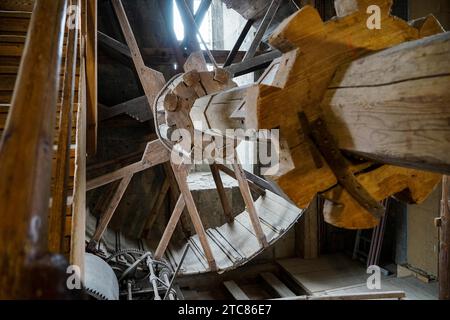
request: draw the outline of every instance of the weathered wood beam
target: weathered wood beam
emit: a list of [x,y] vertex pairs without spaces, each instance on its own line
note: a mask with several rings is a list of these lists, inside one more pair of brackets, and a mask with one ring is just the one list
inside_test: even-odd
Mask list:
[[[27,44],[24,50],[4,134],[0,142],[0,242],[0,254],[2,262],[0,266],[0,299],[16,299],[59,298],[63,297],[66,279],[64,275],[66,267],[63,258],[48,255],[48,241],[47,234],[53,151],[53,143],[62,55],[67,1],[36,0],[29,27]],[[54,279],[49,283],[48,278]]]
[[441,216],[439,222],[440,245],[439,246],[439,300],[450,300],[450,254],[449,250],[450,246],[450,205],[449,201],[450,197],[450,179],[448,176],[444,176],[442,186]]
[[126,177],[130,174],[135,174],[142,171],[146,170],[157,165],[162,164],[170,160],[170,155],[168,151],[158,139],[147,144],[147,146],[141,161],[130,165],[113,172],[93,179],[87,182],[87,191],[92,190],[115,181]]
[[[157,59],[161,63],[171,63],[174,59],[180,64],[180,59],[177,55],[177,51],[173,48],[142,48],[141,50],[143,55],[150,60],[151,59]],[[131,59],[131,54],[129,49],[126,45],[119,41],[99,31],[98,34],[98,38],[99,44],[122,55]],[[230,52],[229,50],[210,50],[213,56],[217,63],[221,64],[225,63]],[[237,51],[234,60],[242,60],[245,54],[245,51]],[[203,49],[203,53],[207,62],[212,63],[206,52]],[[183,57],[181,66],[184,65],[185,59],[183,55]]]
[[119,41],[111,37],[100,31],[98,31],[98,39],[99,43],[110,49],[111,49],[121,54],[130,58],[131,60],[131,54],[129,49],[126,45]]
[[249,300],[251,300],[250,299],[244,291],[239,287],[235,281],[231,280],[232,281],[227,281],[223,283],[223,284],[228,291],[233,297],[236,300],[242,301]]
[[243,60],[246,61],[253,58],[260,44],[263,37],[272,21],[280,6],[282,1],[280,0],[272,0],[272,1],[260,25],[259,26],[254,38]]
[[[182,42],[181,46],[183,50],[188,47],[188,53],[196,52],[200,50],[200,46],[197,38],[197,34],[195,18],[194,16],[194,24],[191,18],[192,13],[193,9],[193,0],[175,0],[184,28],[185,32],[185,38]],[[191,12],[186,11],[190,10]]]
[[88,249],[91,251],[95,251],[95,248],[101,239],[109,224],[113,216],[129,185],[134,174],[130,173],[122,179],[120,183],[105,212],[101,214],[100,220],[95,232],[88,245]]
[[100,105],[99,111],[99,120],[104,121],[123,114],[126,114],[140,122],[145,122],[153,119],[153,115],[146,96],[143,96],[127,101],[111,107]]
[[231,74],[235,77],[240,76],[258,70],[263,69],[269,66],[273,61],[281,56],[281,52],[274,50],[267,53],[264,53],[260,55],[239,63],[233,64],[231,66],[224,68]]
[[450,127],[448,121],[450,115],[450,32],[400,45],[355,61],[339,68],[325,95],[322,105],[323,113],[329,129],[341,149],[378,162],[450,174]]
[[254,21],[250,19],[251,20],[248,20],[240,34],[235,44],[229,54],[223,66],[226,67],[230,66],[235,60],[238,52],[246,38],[250,30],[254,23]]
[[391,291],[389,292],[359,293],[351,294],[347,294],[333,295],[333,294],[317,296],[302,296],[273,299],[274,300],[294,300],[292,301],[301,300],[349,300],[353,301],[354,300],[381,300],[392,299],[401,300],[407,297],[404,291]]
[[121,0],[112,0],[113,7],[120,24],[123,33],[129,49],[142,86],[147,97],[149,105],[152,106],[156,96],[163,87],[165,83],[164,76],[159,72],[147,67],[144,62],[130,24],[127,17]]
[[[235,179],[237,179],[235,172],[231,169],[224,165],[220,164],[216,164],[217,168],[229,176]],[[252,182],[249,181],[248,183],[251,190],[256,193],[260,195],[264,195],[265,193],[265,189],[260,186],[258,186]]]

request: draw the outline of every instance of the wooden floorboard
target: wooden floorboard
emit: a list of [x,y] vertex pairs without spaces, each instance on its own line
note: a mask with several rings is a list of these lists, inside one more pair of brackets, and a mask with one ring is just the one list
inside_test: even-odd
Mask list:
[[437,283],[425,283],[414,277],[402,278],[398,278],[394,276],[381,276],[381,288],[378,290],[370,290],[367,286],[367,281],[370,275],[366,273],[366,268],[360,263],[342,254],[335,254],[333,255],[326,255],[317,259],[309,260],[299,259],[301,258],[281,260],[277,262],[289,276],[310,295],[331,295],[394,291],[404,291],[406,294],[406,299],[423,300],[436,299],[438,294]]

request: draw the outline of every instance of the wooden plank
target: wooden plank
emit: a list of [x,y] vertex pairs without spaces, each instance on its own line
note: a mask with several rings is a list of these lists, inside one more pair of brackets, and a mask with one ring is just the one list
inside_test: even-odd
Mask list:
[[294,297],[297,295],[289,289],[275,274],[268,272],[260,274],[263,279],[281,298]]
[[294,281],[305,289],[308,294],[315,294],[329,290],[355,285],[365,284],[367,280],[368,276],[365,268],[358,263],[342,255],[332,255],[328,256],[323,256],[318,259],[310,260],[297,259],[277,261],[290,275]]
[[298,296],[294,297],[277,299],[272,300],[293,300],[291,301],[300,300],[319,300],[323,301],[328,300],[352,300],[350,301],[359,300],[380,300],[395,299],[399,300],[403,299],[407,296],[404,291],[392,291],[388,292],[365,293],[345,294],[333,295],[311,296]]
[[249,298],[241,288],[237,285],[235,281],[227,281],[223,283],[226,288],[236,301],[237,300],[250,300]]
[[102,214],[98,225],[95,232],[88,245],[88,248],[92,251],[94,251],[96,246],[99,242],[108,226],[127,188],[134,174],[130,174],[123,178],[120,183],[118,188],[115,193],[106,211]]

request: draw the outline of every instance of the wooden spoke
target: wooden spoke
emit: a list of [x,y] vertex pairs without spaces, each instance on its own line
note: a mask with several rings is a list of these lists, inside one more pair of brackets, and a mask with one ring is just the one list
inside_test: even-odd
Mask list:
[[142,171],[146,170],[152,167],[163,163],[168,161],[170,156],[168,151],[162,144],[159,140],[156,140],[148,143],[145,151],[141,161],[130,165],[113,172],[88,181],[87,186],[87,190],[89,191],[126,177],[131,174],[135,174]]
[[186,205],[184,199],[183,195],[180,195],[170,219],[162,237],[155,253],[155,259],[160,260],[163,256],[172,237],[175,230],[177,224],[181,216]]
[[255,208],[253,199],[252,198],[250,188],[244,172],[241,165],[240,166],[238,158],[236,155],[233,165],[234,170],[236,178],[238,182],[239,186],[246,208],[251,220],[251,222],[259,242],[264,247],[268,247],[269,245],[265,236],[262,229],[258,215]]
[[172,167],[181,192],[184,198],[186,205],[188,211],[195,230],[199,238],[200,242],[202,246],[211,271],[215,271],[217,268],[215,260],[210,246],[208,242],[205,230],[198,212],[193,198],[188,186],[187,181],[188,170],[186,166],[183,165],[179,166],[172,164]]
[[98,226],[88,246],[89,250],[94,250],[96,246],[102,237],[110,222],[114,213],[118,206],[134,174],[130,174],[121,180],[120,184],[113,197],[106,211],[102,215]]

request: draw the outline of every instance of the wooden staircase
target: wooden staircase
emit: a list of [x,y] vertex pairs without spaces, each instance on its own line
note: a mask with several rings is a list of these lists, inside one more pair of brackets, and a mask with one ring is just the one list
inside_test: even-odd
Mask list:
[[[13,94],[20,63],[25,44],[29,23],[31,18],[34,1],[2,1],[0,4],[0,139],[3,134]],[[69,178],[67,182],[67,217],[63,227],[64,236],[64,240],[61,246],[62,251],[55,248],[58,253],[64,253],[68,258],[70,254],[70,243],[72,215],[72,201],[74,193],[74,181],[76,150],[77,116],[80,105],[78,102],[79,98],[80,77],[79,60],[80,54],[78,53],[73,110],[70,151]],[[54,132],[54,153],[52,167],[52,195],[56,192],[55,188],[56,170],[56,164],[58,155],[57,151],[58,147],[64,141],[58,141],[60,130],[61,108],[64,91],[64,80],[66,75],[65,68],[65,61],[67,53],[67,36],[68,32],[66,29],[63,51],[62,66],[60,74],[60,85],[58,107],[55,115],[56,119],[56,126]]]
[[[50,170],[42,170],[43,166],[32,166],[37,168],[32,174],[45,183],[30,193],[30,197],[39,197],[46,203],[47,191],[41,189],[50,189],[48,213],[38,213],[47,227],[40,234],[38,253],[42,251],[65,256],[68,263],[77,265],[83,270],[84,235],[86,136],[86,37],[87,24],[85,0],[68,0],[53,3],[47,0],[1,0],[0,5],[0,162],[0,168],[8,172],[7,165],[11,166],[10,157],[17,157],[18,166],[29,163],[35,158],[36,162],[47,147],[36,147],[31,142],[28,146],[7,145],[10,140],[22,135],[27,136],[25,132],[30,127],[45,128],[45,123],[55,123],[53,133],[40,128],[38,143],[45,145],[45,138],[40,135],[50,133],[54,138],[49,150],[53,154]],[[33,104],[34,99],[41,102],[53,93],[39,88],[46,88],[39,79],[23,75],[36,74],[31,66],[42,64],[38,57],[42,51],[42,60],[55,54],[59,68],[44,66],[49,72],[49,82],[51,82],[51,71],[59,71],[59,81],[56,73],[57,90],[52,92],[58,97],[55,108],[48,106],[48,102],[38,106]],[[49,46],[40,46],[36,54],[27,56],[26,51],[36,53],[37,40],[33,42],[32,36],[39,38],[44,30],[49,33],[47,39],[52,39]],[[75,28],[69,28],[68,17],[74,11],[65,10],[63,5],[79,5],[80,9],[76,16]],[[0,297],[27,296],[27,289],[18,289],[21,293],[0,289]],[[26,219],[40,210],[31,204],[29,209],[22,209],[23,224],[30,224]],[[0,206],[3,221],[13,220],[9,205]],[[6,201],[25,201],[25,194],[15,197],[5,192],[0,197],[6,197]],[[27,239],[21,238],[21,226],[17,226],[17,237],[14,241],[26,245]],[[24,186],[37,183],[36,177],[22,179]],[[22,187],[10,177],[11,183],[8,188],[14,189]],[[39,120],[31,119],[24,114],[28,108]],[[52,19],[51,13],[45,13],[50,9],[58,12],[58,18]],[[64,36],[62,50],[56,46],[64,31]],[[2,231],[11,229],[10,222],[3,222]],[[21,282],[22,275],[7,280]],[[50,186],[44,181],[51,171]],[[29,100],[29,107],[21,101],[24,96]],[[20,84],[27,79],[27,86]],[[0,184],[6,185],[6,177]],[[43,110],[56,110],[50,113]]]

